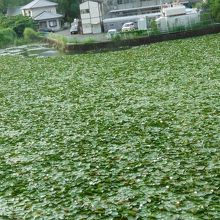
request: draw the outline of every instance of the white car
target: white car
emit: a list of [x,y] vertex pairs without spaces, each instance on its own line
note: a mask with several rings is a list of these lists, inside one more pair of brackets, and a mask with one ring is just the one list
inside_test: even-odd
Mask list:
[[134,22],[130,22],[123,24],[122,28],[122,32],[130,31],[135,30],[135,26]]
[[78,25],[74,24],[71,26],[70,33],[71,35],[79,33],[78,32]]
[[108,40],[112,39],[118,35],[118,33],[116,29],[110,29],[109,31],[108,29],[107,35],[107,39],[110,39]]

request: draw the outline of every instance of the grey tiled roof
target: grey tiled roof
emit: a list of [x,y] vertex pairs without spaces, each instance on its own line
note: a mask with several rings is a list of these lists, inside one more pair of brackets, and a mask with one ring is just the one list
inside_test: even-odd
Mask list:
[[62,16],[64,15],[52,13],[44,11],[45,12],[43,12],[33,19],[36,21],[47,20],[53,19],[60,18],[64,17]]
[[52,6],[57,6],[58,4],[54,2],[46,1],[48,0],[35,0],[26,5],[21,8],[21,9],[25,10],[23,9],[29,9],[38,8]]

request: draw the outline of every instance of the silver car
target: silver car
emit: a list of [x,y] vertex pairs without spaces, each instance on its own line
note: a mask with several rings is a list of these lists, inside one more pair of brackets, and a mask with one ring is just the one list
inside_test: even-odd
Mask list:
[[135,30],[135,26],[134,22],[128,22],[124,24],[123,24],[122,28],[122,32],[130,31]]

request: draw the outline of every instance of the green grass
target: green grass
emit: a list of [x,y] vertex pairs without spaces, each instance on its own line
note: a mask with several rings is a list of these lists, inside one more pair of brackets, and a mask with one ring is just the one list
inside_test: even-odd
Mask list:
[[55,47],[60,50],[62,51],[64,50],[67,43],[68,43],[68,39],[64,36],[53,34],[55,33],[51,33],[49,34],[48,34],[47,38],[56,42],[56,43]]
[[220,34],[183,40],[173,41],[138,47],[125,51],[46,58],[0,57],[0,104],[0,219],[18,220],[23,219],[74,219],[78,220],[105,219],[123,220],[142,219],[181,219],[185,220],[220,219],[219,192],[220,181],[219,120]]

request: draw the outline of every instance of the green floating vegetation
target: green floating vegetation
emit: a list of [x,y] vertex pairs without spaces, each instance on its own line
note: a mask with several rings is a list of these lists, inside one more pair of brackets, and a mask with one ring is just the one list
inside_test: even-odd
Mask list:
[[46,58],[27,58],[19,56],[0,57],[1,62],[0,69],[1,78],[0,87],[0,219],[40,219],[95,220],[99,219],[112,220],[181,219],[185,220],[210,219],[220,219],[219,192],[220,181],[219,170],[220,166],[219,135],[219,114],[220,34],[181,40],[164,42],[122,51]]

